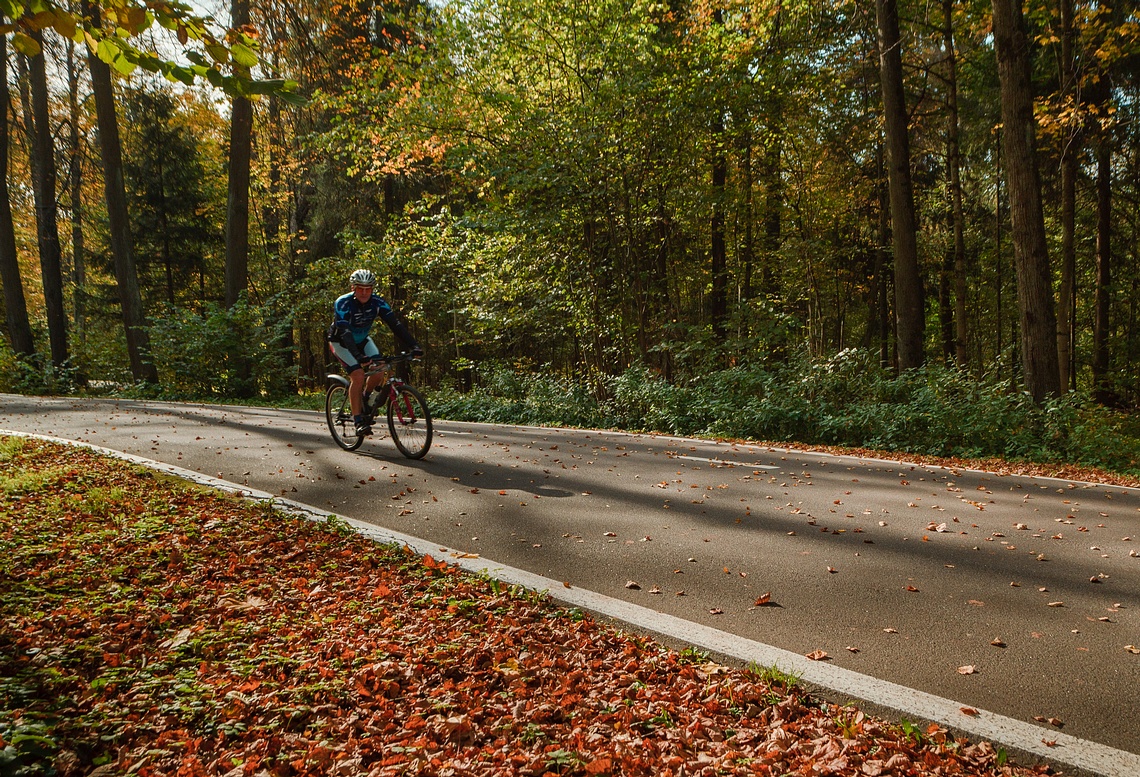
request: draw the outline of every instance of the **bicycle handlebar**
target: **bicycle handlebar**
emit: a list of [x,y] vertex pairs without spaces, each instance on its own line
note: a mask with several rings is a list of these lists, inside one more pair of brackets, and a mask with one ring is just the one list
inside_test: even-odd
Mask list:
[[390,356],[380,356],[374,357],[364,371],[366,375],[386,371],[393,365],[405,362],[419,361],[421,357],[413,355],[413,352],[403,352]]

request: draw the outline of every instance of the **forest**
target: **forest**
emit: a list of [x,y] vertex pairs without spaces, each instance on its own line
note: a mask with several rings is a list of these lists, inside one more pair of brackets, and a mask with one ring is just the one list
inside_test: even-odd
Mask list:
[[161,0],[85,0],[81,3],[4,0],[0,221],[0,283],[5,291],[0,390],[37,392],[106,391],[195,399],[279,397],[320,390],[333,364],[324,341],[332,305],[355,267],[368,267],[428,353],[417,380],[437,390],[437,406],[455,416],[547,423],[608,424],[663,431],[919,449],[930,453],[1082,458],[1128,470],[1140,446],[1086,435],[1129,427],[1140,392],[1140,17],[1125,0],[761,0],[391,0],[239,0],[207,9]]

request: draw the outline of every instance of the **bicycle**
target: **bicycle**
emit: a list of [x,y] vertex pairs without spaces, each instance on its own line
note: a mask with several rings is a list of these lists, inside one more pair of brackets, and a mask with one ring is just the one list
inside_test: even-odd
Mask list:
[[[433,433],[430,411],[420,391],[394,375],[364,398],[364,413],[366,422],[371,425],[381,412],[385,413],[392,440],[403,455],[411,459],[419,459],[426,455],[431,445]],[[362,445],[365,437],[356,435],[349,397],[349,379],[339,374],[327,374],[329,384],[326,394],[326,420],[334,440],[343,450],[354,451]],[[395,356],[378,358],[364,371],[365,378],[387,370],[399,363],[413,361],[413,356],[407,352]]]

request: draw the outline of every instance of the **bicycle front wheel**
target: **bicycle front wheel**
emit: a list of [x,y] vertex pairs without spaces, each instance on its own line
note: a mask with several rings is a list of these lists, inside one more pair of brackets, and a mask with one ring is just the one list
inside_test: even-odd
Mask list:
[[352,412],[347,388],[338,383],[332,383],[326,393],[326,418],[329,429],[335,442],[342,448],[349,451],[355,450],[361,446],[364,438],[356,435]]
[[420,392],[411,386],[405,384],[396,389],[388,404],[387,411],[388,426],[393,440],[402,454],[411,459],[419,459],[426,455],[432,442],[432,422],[429,410]]

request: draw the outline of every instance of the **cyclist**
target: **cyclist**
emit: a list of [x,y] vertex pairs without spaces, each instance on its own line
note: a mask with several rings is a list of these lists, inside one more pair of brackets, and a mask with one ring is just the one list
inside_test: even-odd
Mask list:
[[423,351],[396,313],[387,302],[372,294],[376,276],[368,269],[357,269],[350,274],[351,291],[339,297],[334,304],[334,318],[327,335],[330,351],[342,362],[349,376],[349,398],[357,437],[370,435],[372,431],[363,410],[365,393],[376,388],[386,377],[386,371],[378,372],[365,379],[363,369],[379,357],[380,353],[369,334],[373,322],[379,316],[415,357],[423,356]]

